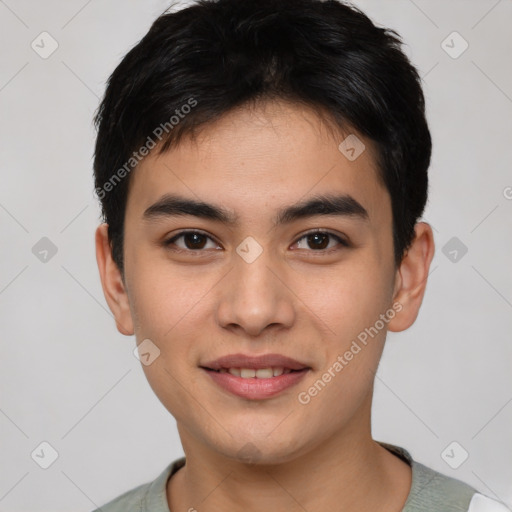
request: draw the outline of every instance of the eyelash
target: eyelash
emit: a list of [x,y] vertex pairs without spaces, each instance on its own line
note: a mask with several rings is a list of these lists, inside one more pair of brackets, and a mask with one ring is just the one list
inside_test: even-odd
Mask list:
[[[217,243],[213,238],[203,231],[197,230],[185,230],[175,235],[171,238],[163,242],[165,247],[176,252],[183,253],[199,253],[206,251],[202,249],[195,250],[193,249],[173,248],[171,247],[175,242],[177,240],[188,234],[198,234],[207,238],[216,243]],[[309,236],[316,234],[325,234],[337,240],[339,244],[346,248],[350,247],[350,244],[343,238],[327,230],[324,230],[317,228],[301,235],[301,237],[296,240],[293,245],[295,245],[301,240]],[[320,250],[309,249],[308,252],[319,253],[329,253],[337,249],[333,248],[328,249],[318,249]]]

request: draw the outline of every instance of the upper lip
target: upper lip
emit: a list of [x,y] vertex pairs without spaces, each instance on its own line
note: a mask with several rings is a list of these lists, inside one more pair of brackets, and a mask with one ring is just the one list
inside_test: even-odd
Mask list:
[[297,370],[303,370],[309,366],[291,358],[278,354],[267,354],[256,356],[247,355],[238,353],[239,354],[230,354],[200,365],[205,368],[215,370],[219,370],[222,368],[235,368],[256,369],[260,369],[272,367],[282,367],[286,369]]

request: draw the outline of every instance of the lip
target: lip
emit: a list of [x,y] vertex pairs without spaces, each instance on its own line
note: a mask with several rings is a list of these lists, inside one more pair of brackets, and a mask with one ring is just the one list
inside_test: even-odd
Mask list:
[[244,378],[235,376],[229,373],[220,373],[214,370],[202,368],[213,380],[215,383],[225,390],[233,394],[246,399],[259,400],[273,397],[297,384],[301,381],[310,370],[307,368],[278,376],[269,378]]
[[[259,356],[252,356],[241,354],[231,354],[201,365],[200,368],[208,374],[218,386],[234,395],[251,400],[259,400],[273,397],[299,383],[311,369],[307,365],[288,357],[277,354],[267,354]],[[221,368],[239,368],[260,369],[270,367],[281,367],[294,371],[271,378],[243,378],[227,373],[218,373]]]
[[301,370],[309,367],[305,364],[291,358],[278,354],[265,354],[258,356],[254,356],[239,353],[235,354],[230,354],[219,358],[213,361],[199,365],[205,369],[218,370],[222,368],[238,368],[259,369],[271,367],[282,367],[286,369],[297,370]]

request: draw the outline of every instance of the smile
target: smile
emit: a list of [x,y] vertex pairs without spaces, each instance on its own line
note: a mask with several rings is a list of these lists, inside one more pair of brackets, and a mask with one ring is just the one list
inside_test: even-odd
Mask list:
[[216,370],[220,373],[229,373],[232,375],[243,378],[251,378],[264,379],[268,378],[277,377],[283,374],[287,374],[293,371],[289,368],[277,367],[270,367],[268,368],[257,369],[251,368],[221,368],[220,370]]
[[274,368],[251,369],[243,368],[225,368],[217,370],[202,368],[209,376],[218,387],[232,395],[251,400],[261,400],[271,398],[283,393],[299,383],[305,376],[309,372],[310,368],[306,368],[298,370],[285,369],[281,367]]

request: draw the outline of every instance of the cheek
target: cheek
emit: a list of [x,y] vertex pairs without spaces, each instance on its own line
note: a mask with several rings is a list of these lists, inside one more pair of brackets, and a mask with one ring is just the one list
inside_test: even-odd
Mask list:
[[137,318],[135,332],[138,344],[147,338],[158,347],[159,355],[155,362],[143,368],[151,385],[161,400],[170,404],[175,403],[174,393],[170,394],[169,389],[180,395],[182,387],[187,388],[192,384],[190,379],[194,377],[194,372],[190,372],[190,368],[197,364],[205,334],[205,330],[212,317],[213,300],[212,287],[219,279],[217,275],[201,273],[198,267],[179,268],[153,261],[152,265],[140,266],[137,270],[137,275],[133,277],[130,289],[133,300],[133,314]]
[[360,332],[374,324],[389,307],[389,298],[392,290],[388,274],[379,267],[379,263],[365,261],[362,255],[359,263],[345,266],[341,265],[328,272],[318,272],[314,275],[310,274],[306,279],[297,281],[297,294],[310,312],[309,316],[317,321],[319,326],[323,326],[326,335],[340,349],[350,340],[356,337]]
[[209,299],[208,293],[215,281],[215,277],[212,273],[204,274],[196,267],[181,267],[153,259],[152,263],[137,267],[137,272],[133,276],[130,288],[134,313],[138,320],[137,324],[142,336],[150,337],[150,334],[164,343],[178,332],[197,324],[197,317],[201,315]]

